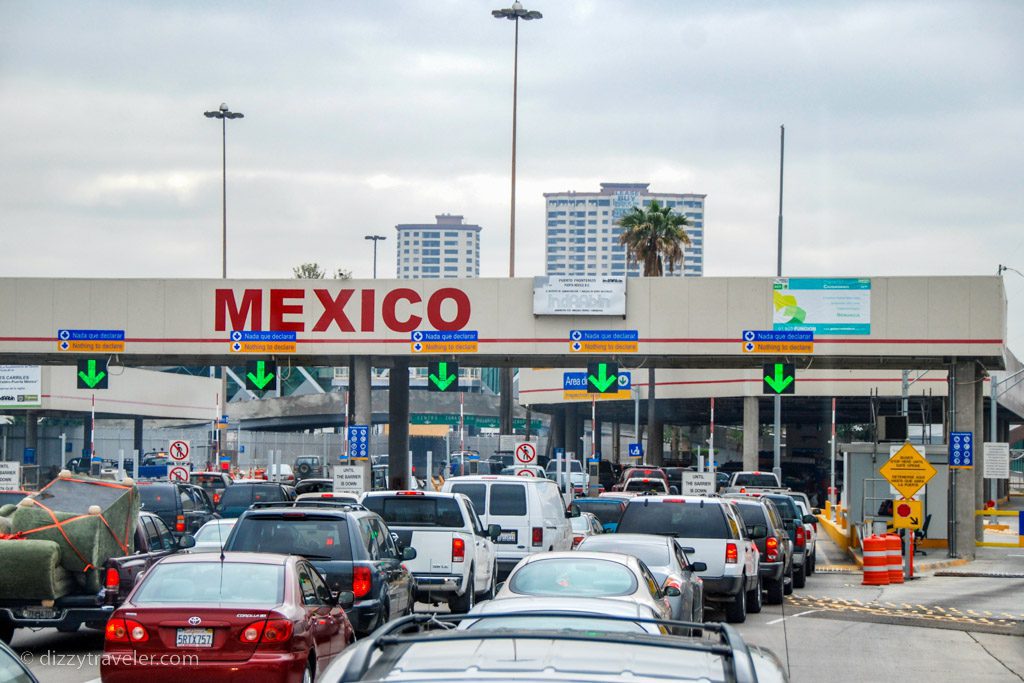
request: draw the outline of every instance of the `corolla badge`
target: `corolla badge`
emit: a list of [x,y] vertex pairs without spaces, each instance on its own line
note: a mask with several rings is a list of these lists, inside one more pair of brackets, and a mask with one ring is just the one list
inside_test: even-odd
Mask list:
[[200,617],[196,616],[193,616],[188,619],[188,623],[193,626],[195,626],[199,625],[202,621]]

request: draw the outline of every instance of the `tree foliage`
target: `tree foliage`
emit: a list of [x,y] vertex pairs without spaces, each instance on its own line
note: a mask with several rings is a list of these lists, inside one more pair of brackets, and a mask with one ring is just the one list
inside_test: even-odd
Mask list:
[[642,272],[644,276],[653,277],[663,276],[667,265],[668,273],[673,273],[677,266],[681,267],[684,259],[684,248],[690,245],[691,241],[685,229],[690,223],[685,215],[674,212],[671,207],[661,205],[657,200],[653,200],[648,208],[634,207],[618,221],[623,228],[619,243],[626,247],[627,257],[631,262],[642,264]]
[[[326,276],[326,272],[317,262],[310,262],[301,264],[293,268],[293,277],[296,279],[324,279]],[[333,271],[332,278],[342,280],[348,280],[352,278],[352,274],[350,270],[338,268]]]

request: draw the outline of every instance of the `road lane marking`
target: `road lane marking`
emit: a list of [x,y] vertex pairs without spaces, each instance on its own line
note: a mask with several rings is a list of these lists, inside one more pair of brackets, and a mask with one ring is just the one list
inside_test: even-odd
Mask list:
[[[817,609],[813,609],[815,610],[810,610],[793,615],[787,618],[795,618],[816,612],[822,611]],[[767,622],[767,625],[773,625],[783,621],[788,617],[784,617]]]

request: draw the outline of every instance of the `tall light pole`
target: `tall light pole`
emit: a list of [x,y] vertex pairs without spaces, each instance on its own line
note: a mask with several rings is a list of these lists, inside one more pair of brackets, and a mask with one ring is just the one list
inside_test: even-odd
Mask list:
[[378,235],[367,235],[363,238],[367,240],[372,240],[373,244],[373,279],[377,279],[377,244],[379,241],[386,240],[386,236]]
[[[515,224],[516,202],[516,165],[517,119],[518,61],[519,20],[529,21],[542,18],[541,12],[526,10],[518,0],[509,8],[492,10],[492,15],[498,19],[507,19],[515,23],[514,40],[513,101],[512,120],[512,144],[511,167],[509,268],[509,278],[515,277]],[[512,404],[513,382],[513,367],[503,368],[500,374],[500,433],[505,434],[513,434],[513,408]]]
[[[226,226],[226,119],[244,118],[243,114],[239,112],[232,112],[224,102],[217,110],[204,112],[205,117],[221,119],[222,125],[222,279],[226,279],[227,274],[226,265],[226,237],[227,233]],[[226,367],[221,367],[220,414],[218,420],[222,419],[226,412],[227,398],[226,394],[227,384],[227,376]],[[215,424],[216,443],[218,444],[217,455],[214,460],[214,466],[220,466],[219,459],[223,449],[222,436],[224,430],[216,429],[217,425]]]
[[222,103],[218,110],[203,112],[207,118],[216,118],[221,120],[222,124],[222,279],[226,279],[226,119],[232,119],[243,118],[245,114],[230,111],[227,105]]

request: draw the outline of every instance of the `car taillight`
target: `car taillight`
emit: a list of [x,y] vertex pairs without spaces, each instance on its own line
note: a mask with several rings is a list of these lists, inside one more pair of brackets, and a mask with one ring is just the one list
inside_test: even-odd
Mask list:
[[461,538],[455,536],[452,540],[452,562],[459,563],[464,562],[465,554],[465,541]]
[[185,521],[185,517],[182,515],[177,515],[176,519],[175,530],[177,532],[183,532],[186,530]]
[[804,548],[806,544],[806,534],[805,530],[801,524],[796,527],[795,539],[795,543],[796,547],[800,548]]
[[253,622],[242,629],[239,638],[241,642],[249,644],[280,644],[290,641],[293,633],[293,626],[291,621],[282,619],[273,619]]
[[738,549],[736,544],[731,542],[726,544],[726,549],[725,564],[736,564],[738,561]]
[[363,566],[355,566],[353,569],[352,590],[355,598],[364,598],[369,594],[372,586],[372,575],[369,567]]
[[771,562],[778,561],[778,539],[775,537],[768,537],[766,540],[766,561]]
[[532,546],[543,546],[543,527],[532,527]]
[[213,496],[213,500],[214,504],[219,504],[221,497],[222,496],[218,493],[214,493]]
[[574,549],[575,548],[583,541],[584,537],[583,535],[574,535],[573,537],[572,548]]
[[113,567],[106,569],[104,585],[107,590],[117,590],[120,585],[120,578],[118,570]]
[[115,617],[108,620],[105,630],[105,639],[110,642],[133,643],[139,643],[148,641],[148,633],[144,627],[136,621],[119,617]]
[[686,503],[685,499],[679,498],[667,498],[662,500],[665,503]]
[[420,491],[397,491],[395,495],[404,496],[421,496],[425,494]]

